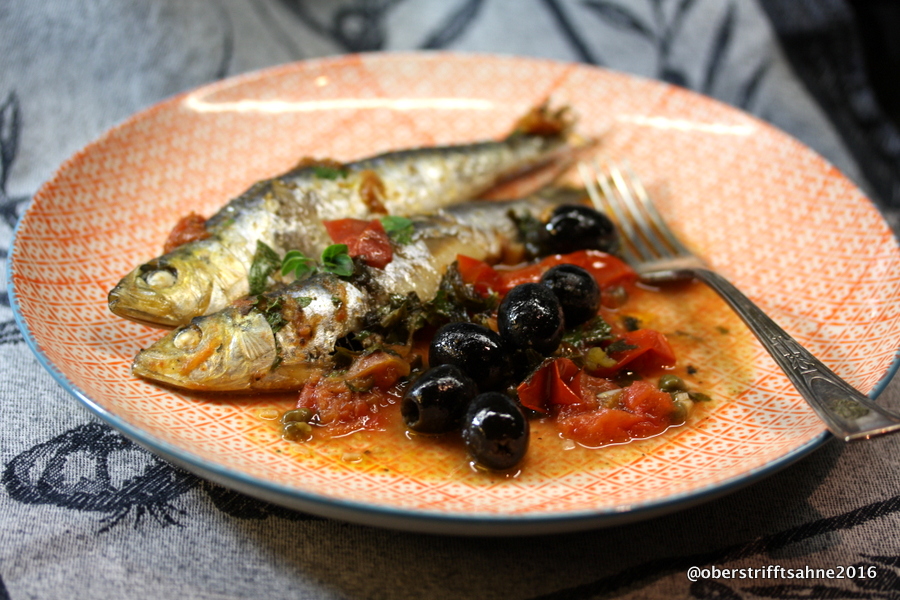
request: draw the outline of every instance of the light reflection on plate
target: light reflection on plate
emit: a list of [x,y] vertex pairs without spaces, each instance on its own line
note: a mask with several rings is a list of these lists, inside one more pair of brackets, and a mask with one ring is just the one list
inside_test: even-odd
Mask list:
[[340,451],[286,445],[259,411],[267,402],[286,405],[291,399],[217,398],[182,395],[132,378],[128,367],[135,352],[160,336],[156,330],[115,318],[106,308],[106,294],[122,274],[156,254],[176,218],[193,210],[207,215],[255,181],[285,171],[305,155],[350,160],[394,148],[471,141],[505,134],[518,115],[549,97],[576,110],[582,135],[602,135],[600,150],[605,156],[628,159],[683,237],[842,376],[864,391],[878,392],[893,368],[900,339],[900,252],[886,224],[866,198],[835,169],[797,141],[736,110],[678,88],[585,66],[519,58],[434,54],[356,56],[294,64],[217,83],[169,100],[131,118],[69,160],[37,195],[18,226],[9,272],[15,315],[37,357],[59,382],[96,415],[152,450],[201,475],[258,497],[322,515],[376,525],[434,532],[500,534],[563,531],[639,519],[711,498],[798,459],[828,438],[822,426],[760,348],[750,344],[740,356],[741,377],[726,369],[709,375],[734,391],[693,426],[648,442],[634,451],[596,454],[592,459],[500,481],[468,475],[441,479],[411,468],[387,468],[396,457],[373,454],[360,461],[341,460]]

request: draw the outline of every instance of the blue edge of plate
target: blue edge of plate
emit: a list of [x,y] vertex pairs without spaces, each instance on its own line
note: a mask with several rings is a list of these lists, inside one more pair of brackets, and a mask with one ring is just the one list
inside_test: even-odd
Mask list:
[[[204,459],[156,438],[107,411],[66,378],[40,349],[20,312],[13,282],[13,265],[20,221],[15,230],[7,264],[7,287],[14,318],[26,342],[41,364],[61,386],[99,418],[145,448],[197,475],[259,499],[320,516],[373,526],[424,533],[481,536],[530,535],[569,532],[622,524],[651,518],[711,500],[734,491],[773,473],[801,459],[832,437],[827,430],[805,444],[762,466],[718,483],[652,501],[597,510],[531,514],[451,514],[434,511],[421,511],[345,500],[306,492],[300,489],[268,482]],[[873,400],[883,391],[900,366],[900,349],[885,375],[869,395]]]

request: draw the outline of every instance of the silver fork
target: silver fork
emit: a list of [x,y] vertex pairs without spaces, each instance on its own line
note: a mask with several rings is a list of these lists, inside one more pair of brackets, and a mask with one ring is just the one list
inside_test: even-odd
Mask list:
[[671,231],[655,207],[636,175],[629,169],[607,164],[602,170],[595,160],[591,165],[579,163],[579,171],[595,207],[613,218],[623,235],[621,254],[646,282],[658,283],[695,278],[703,282],[719,294],[740,316],[833,434],[844,441],[864,439],[900,430],[900,417],[886,410],[843,380],[796,341],[732,284],[712,270],[686,248]]

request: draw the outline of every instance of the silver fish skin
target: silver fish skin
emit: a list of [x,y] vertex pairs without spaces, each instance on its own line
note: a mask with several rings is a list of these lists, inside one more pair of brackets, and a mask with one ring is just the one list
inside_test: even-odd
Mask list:
[[133,373],[145,379],[177,388],[202,391],[232,392],[262,390],[295,390],[301,388],[311,374],[331,368],[336,341],[351,333],[360,331],[366,315],[386,302],[389,295],[405,295],[412,291],[425,302],[437,294],[443,274],[459,253],[488,262],[496,262],[517,243],[518,229],[511,212],[520,218],[524,214],[543,220],[555,206],[573,201],[572,194],[540,194],[517,201],[470,202],[426,216],[413,218],[415,229],[410,243],[394,247],[393,260],[383,269],[368,268],[369,281],[363,285],[328,274],[319,274],[263,295],[266,307],[277,306],[283,325],[275,331],[270,324],[271,312],[242,301],[216,313],[193,319],[191,323],[173,331],[137,355],[133,363]]
[[322,167],[310,166],[298,168],[279,177],[259,182],[230,202],[205,223],[209,237],[183,245],[134,269],[109,292],[109,309],[117,315],[152,326],[171,328],[188,323],[193,317],[216,312],[249,292],[248,275],[259,240],[281,254],[293,249],[315,257],[331,243],[322,221],[348,217],[363,218],[380,214],[407,215],[425,213],[479,196],[499,182],[557,158],[567,149],[567,133],[535,136],[516,132],[502,141],[391,152],[329,170],[324,177]]

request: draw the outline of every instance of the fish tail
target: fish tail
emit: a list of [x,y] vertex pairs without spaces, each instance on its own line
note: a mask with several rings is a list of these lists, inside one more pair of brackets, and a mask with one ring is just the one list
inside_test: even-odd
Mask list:
[[576,119],[570,107],[566,105],[553,110],[549,105],[549,101],[545,100],[544,102],[532,108],[524,115],[517,120],[509,137],[520,135],[547,137],[566,137],[572,132]]

